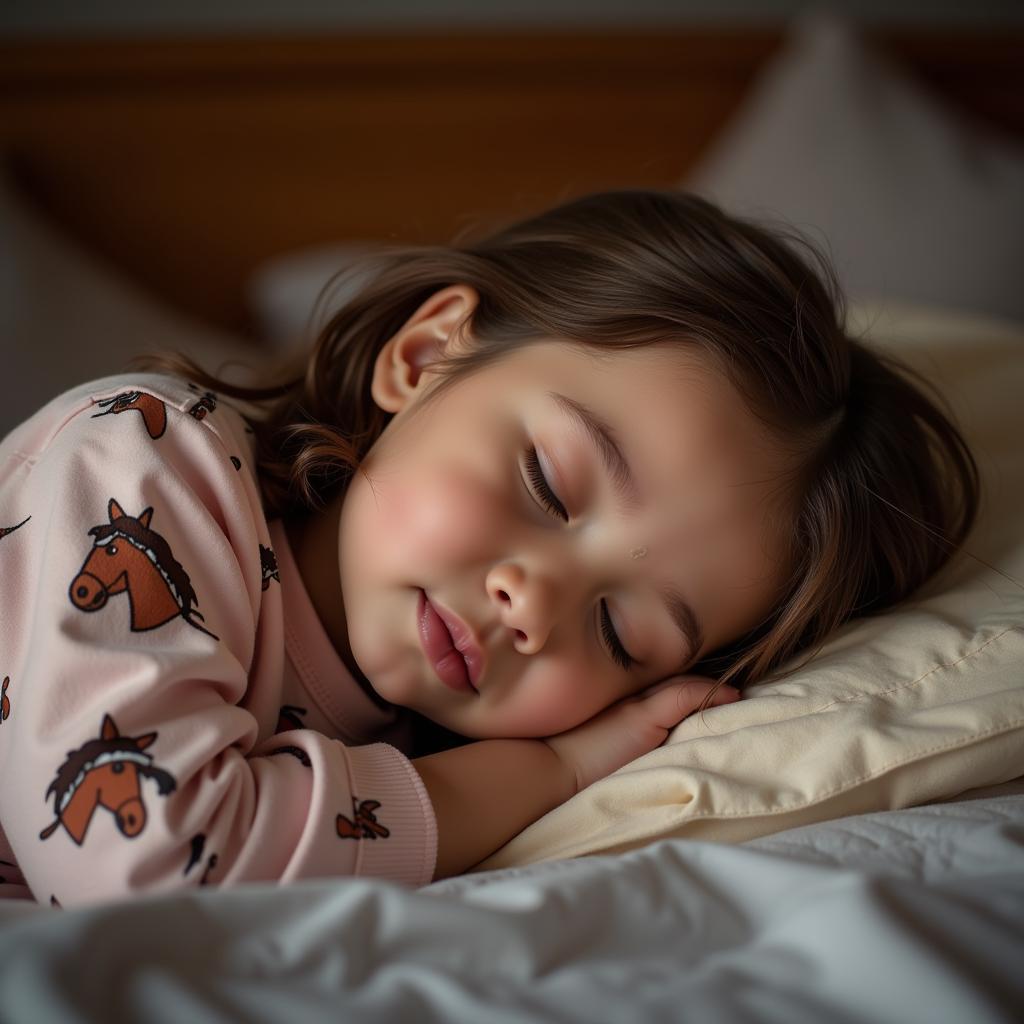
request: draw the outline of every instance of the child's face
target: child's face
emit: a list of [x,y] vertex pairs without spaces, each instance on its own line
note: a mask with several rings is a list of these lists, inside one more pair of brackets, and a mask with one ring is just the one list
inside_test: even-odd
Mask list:
[[[472,375],[421,411],[416,404],[437,382],[436,374],[418,368],[475,300],[474,290],[458,286],[433,295],[379,356],[374,384],[375,400],[395,415],[348,486],[340,516],[339,561],[348,637],[354,661],[383,699],[415,710],[461,734],[472,738],[545,736],[577,725],[619,699],[674,674],[758,623],[771,607],[784,570],[782,535],[768,517],[774,475],[783,468],[735,390],[677,346],[602,353],[557,342],[537,342]],[[468,624],[484,655],[477,691],[457,692],[439,678],[421,640],[417,611],[421,593]],[[637,506],[623,508],[598,446],[550,391],[587,408],[611,426],[637,483]],[[690,651],[660,593],[668,586],[685,597],[704,626],[704,644]],[[569,517],[568,523],[546,509],[532,490],[527,453],[535,445],[543,474]],[[622,645],[636,663],[627,670],[611,654],[602,627],[602,599]]]

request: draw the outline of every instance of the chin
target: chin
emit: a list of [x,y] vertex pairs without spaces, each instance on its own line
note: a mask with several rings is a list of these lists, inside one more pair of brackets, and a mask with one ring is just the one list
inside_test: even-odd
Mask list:
[[412,686],[392,683],[389,685],[384,676],[385,681],[379,684],[375,681],[370,684],[376,693],[383,701],[424,715],[416,699],[416,687]]

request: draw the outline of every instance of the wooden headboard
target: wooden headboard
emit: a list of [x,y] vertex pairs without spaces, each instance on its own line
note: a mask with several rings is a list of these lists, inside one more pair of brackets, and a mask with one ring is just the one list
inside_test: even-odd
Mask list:
[[[45,39],[0,41],[0,146],[23,189],[59,224],[167,301],[222,327],[247,332],[243,284],[256,265],[276,254],[308,244],[348,239],[442,242],[494,227],[572,196],[604,188],[670,185],[677,182],[743,97],[759,68],[781,42],[782,30],[700,29],[651,33],[556,34],[552,33],[275,38]],[[982,119],[1024,138],[1024,31],[875,31],[868,36],[932,90]]]

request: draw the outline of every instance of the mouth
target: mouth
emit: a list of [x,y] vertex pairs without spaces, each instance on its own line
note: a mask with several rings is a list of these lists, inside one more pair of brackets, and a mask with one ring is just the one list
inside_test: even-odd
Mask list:
[[417,626],[423,650],[441,681],[456,692],[476,694],[483,663],[482,655],[469,630],[456,616],[444,609],[433,605],[421,588],[417,609]]

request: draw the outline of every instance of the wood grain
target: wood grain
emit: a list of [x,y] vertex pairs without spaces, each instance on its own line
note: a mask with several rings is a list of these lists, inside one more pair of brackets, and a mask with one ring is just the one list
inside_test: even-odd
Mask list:
[[[274,255],[305,245],[348,239],[442,242],[472,236],[571,196],[604,188],[671,185],[678,181],[733,111],[782,36],[778,30],[697,30],[656,33],[585,34],[524,33],[394,36],[20,40],[0,42],[0,142],[20,184],[49,216],[153,292],[214,324],[247,332],[244,285],[254,268]],[[874,40],[930,89],[989,123],[1024,137],[1024,33],[903,31],[877,35]]]

